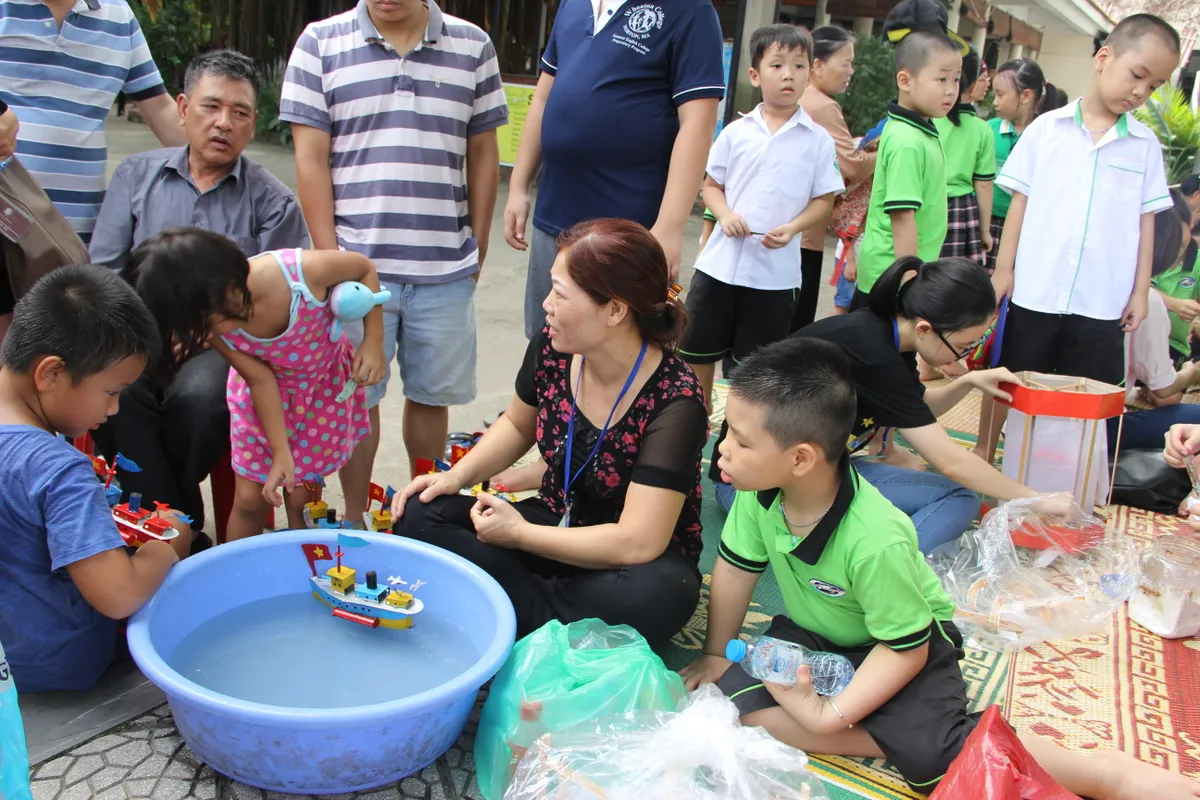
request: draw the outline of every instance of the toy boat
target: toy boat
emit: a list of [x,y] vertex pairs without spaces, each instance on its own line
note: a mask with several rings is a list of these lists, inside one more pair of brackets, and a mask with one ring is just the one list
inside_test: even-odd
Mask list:
[[152,512],[142,507],[140,493],[132,493],[128,502],[115,505],[112,509],[113,519],[126,545],[136,547],[153,540],[168,541],[178,537],[179,533],[168,518],[162,516],[161,512],[171,509],[165,503],[155,502],[156,510]]
[[[357,583],[355,569],[342,565],[343,547],[366,547],[369,543],[365,540],[339,533],[337,550],[331,554],[327,546],[320,544],[303,544],[302,548],[312,570],[313,595],[319,601],[333,609],[333,616],[375,628],[379,627],[400,629],[412,627],[414,616],[423,610],[423,602],[412,594],[425,581],[417,581],[410,585],[411,591],[403,591],[396,586],[410,586],[400,578],[391,578],[388,586],[380,586],[374,571],[365,572],[365,582]],[[319,575],[316,568],[315,561],[336,559],[336,566]]]

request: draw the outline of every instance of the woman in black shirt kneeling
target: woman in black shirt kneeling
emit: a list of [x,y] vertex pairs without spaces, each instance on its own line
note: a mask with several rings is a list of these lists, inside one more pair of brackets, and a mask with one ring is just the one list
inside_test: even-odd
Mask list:
[[[482,567],[499,582],[515,605],[519,638],[554,618],[566,622],[595,616],[610,624],[629,624],[654,644],[667,640],[689,621],[699,597],[701,451],[707,437],[707,407],[694,374],[671,349],[686,323],[686,311],[672,291],[666,259],[656,240],[638,224],[621,220],[598,220],[578,225],[561,237],[551,275],[554,287],[544,303],[548,326],[529,343],[509,409],[449,472],[418,477],[397,495],[392,506],[399,534],[453,551]],[[547,465],[538,496],[512,505],[489,494],[474,498],[458,494],[512,465],[535,444]]]

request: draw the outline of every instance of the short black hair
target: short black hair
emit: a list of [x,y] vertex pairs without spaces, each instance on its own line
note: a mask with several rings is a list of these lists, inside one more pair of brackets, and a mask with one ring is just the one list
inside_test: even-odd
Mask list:
[[828,60],[847,45],[856,43],[856,37],[850,32],[839,26],[827,25],[815,28],[811,33],[813,44],[813,59]]
[[184,94],[190,94],[198,80],[203,77],[210,76],[249,82],[257,99],[261,86],[261,75],[253,59],[235,50],[225,49],[212,51],[195,56],[189,63],[185,73],[184,84]]
[[805,27],[784,23],[777,23],[762,27],[754,31],[750,40],[751,66],[758,71],[762,60],[770,46],[777,45],[787,52],[799,49],[805,54],[811,64],[813,53],[813,43],[809,32]]
[[115,271],[105,267],[90,265],[69,265],[57,269],[40,278],[15,305],[12,322],[3,343],[2,356],[4,368],[26,375],[40,357],[55,356],[62,359],[74,384],[130,357],[152,358],[160,350],[160,339],[153,317],[134,291]]
[[957,55],[961,52],[960,47],[944,33],[924,31],[913,31],[908,34],[896,45],[893,58],[894,74],[905,70],[915,77],[938,52],[951,52]]
[[756,350],[740,363],[729,378],[730,392],[748,402],[765,408],[765,430],[782,449],[801,443],[810,443],[819,447],[829,462],[837,462],[844,452],[857,415],[857,404],[850,362],[840,346],[824,340],[801,336],[793,336]]
[[1183,195],[1190,196],[1200,192],[1200,175],[1192,174],[1184,178],[1180,185],[1180,190]]
[[1105,44],[1117,55],[1137,44],[1147,36],[1155,36],[1175,54],[1181,53],[1181,39],[1175,28],[1158,16],[1146,13],[1139,13],[1126,17],[1119,22],[1105,40]]
[[249,263],[247,257],[233,241],[220,234],[195,228],[174,228],[156,234],[135,248],[126,259],[125,275],[149,310],[157,324],[161,340],[161,352],[152,363],[152,374],[160,380],[170,380],[185,361],[205,349],[215,315],[244,320],[248,317],[251,299],[248,287]]

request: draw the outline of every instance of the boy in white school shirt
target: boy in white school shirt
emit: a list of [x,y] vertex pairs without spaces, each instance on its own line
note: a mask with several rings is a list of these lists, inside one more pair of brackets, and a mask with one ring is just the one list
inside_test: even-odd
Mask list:
[[[997,297],[1010,297],[999,364],[1011,370],[1066,374],[1120,385],[1124,377],[1124,334],[1135,330],[1146,316],[1150,284],[1155,212],[1171,206],[1160,145],[1153,132],[1130,113],[1170,78],[1180,59],[1180,36],[1169,24],[1151,14],[1136,14],[1121,20],[1094,57],[1094,76],[1082,99],[1041,115],[1028,127],[1006,161],[995,183],[1013,193],[993,276]],[[990,462],[1006,415],[999,405],[981,410],[981,419],[992,425],[982,427],[976,453]]]
[[805,229],[824,225],[832,209],[834,195],[844,189],[832,137],[798,106],[811,70],[813,44],[806,28],[788,24],[774,24],[756,30],[751,38],[750,81],[762,90],[763,102],[751,113],[724,128],[710,151],[702,197],[719,223],[698,257],[686,302],[691,322],[679,352],[695,371],[708,398],[711,394],[716,364],[730,354],[737,362],[759,347],[786,337],[801,280],[799,234]]

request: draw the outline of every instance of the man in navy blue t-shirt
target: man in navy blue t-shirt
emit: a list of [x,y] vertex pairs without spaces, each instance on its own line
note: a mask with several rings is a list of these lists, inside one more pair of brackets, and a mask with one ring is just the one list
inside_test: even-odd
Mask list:
[[[711,0],[564,0],[558,11],[542,60],[539,81],[528,111],[504,215],[506,241],[516,249],[530,251],[525,310],[526,335],[531,339],[545,324],[541,305],[550,290],[549,272],[556,254],[555,236],[579,222],[604,216],[631,219],[651,230],[664,248],[674,275],[678,272],[684,227],[698,193],[724,87],[721,28]],[[542,169],[531,238],[526,239],[530,186],[540,164]]]

